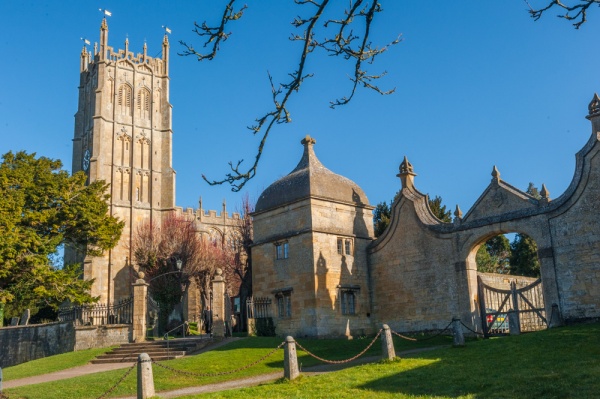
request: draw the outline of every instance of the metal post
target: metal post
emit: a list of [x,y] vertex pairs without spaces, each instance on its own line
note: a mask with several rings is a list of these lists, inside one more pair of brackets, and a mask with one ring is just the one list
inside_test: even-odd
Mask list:
[[456,347],[461,347],[465,346],[465,341],[461,323],[460,318],[459,318],[454,317],[452,321],[453,337],[453,346]]
[[293,380],[298,377],[300,373],[298,365],[295,341],[292,336],[287,336],[286,339],[284,349],[284,378],[289,380]]
[[150,357],[147,353],[143,353],[138,356],[137,384],[137,399],[145,399],[153,397],[156,395],[154,386],[152,366],[152,361]]
[[2,380],[3,378],[2,373],[2,369],[0,366],[0,395],[2,395]]
[[390,327],[386,324],[383,325],[382,344],[382,359],[387,360],[393,360],[396,356]]

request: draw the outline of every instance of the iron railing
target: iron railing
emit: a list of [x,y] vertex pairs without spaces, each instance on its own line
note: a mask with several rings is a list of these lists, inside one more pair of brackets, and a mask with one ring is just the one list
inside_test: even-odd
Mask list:
[[249,297],[246,302],[247,310],[247,318],[252,319],[267,318],[272,317],[271,306],[271,298],[264,298],[260,297],[256,298]]
[[114,304],[103,304],[85,305],[66,307],[59,309],[58,316],[58,321],[71,321],[78,325],[104,325],[129,324],[133,324],[133,297],[120,300]]

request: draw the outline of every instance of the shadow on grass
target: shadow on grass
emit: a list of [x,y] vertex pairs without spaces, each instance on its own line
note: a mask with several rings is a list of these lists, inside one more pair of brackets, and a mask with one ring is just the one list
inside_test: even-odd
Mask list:
[[596,398],[600,389],[600,364],[597,360],[600,355],[600,324],[590,326],[568,327],[528,334],[516,337],[507,337],[469,343],[466,347],[423,353],[390,366],[397,367],[398,372],[374,379],[357,387],[366,390],[409,395],[454,397],[471,394],[473,398],[531,398],[535,397],[552,398]]

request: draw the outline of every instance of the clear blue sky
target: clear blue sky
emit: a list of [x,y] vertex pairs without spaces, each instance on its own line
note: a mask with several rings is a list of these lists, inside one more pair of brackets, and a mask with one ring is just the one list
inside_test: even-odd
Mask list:
[[[381,83],[384,88],[396,87],[396,93],[385,97],[362,89],[350,105],[331,111],[327,102],[348,93],[352,66],[319,53],[307,64],[308,71],[315,73],[290,104],[293,123],[274,130],[256,177],[245,188],[254,200],[265,187],[294,168],[302,153],[300,140],[308,133],[317,139],[316,153],[326,167],[355,181],[364,189],[372,205],[391,198],[399,188],[398,166],[405,154],[415,167],[417,188],[431,195],[440,195],[452,211],[458,203],[465,214],[490,181],[493,164],[499,168],[502,179],[524,190],[530,181],[539,186],[545,182],[553,199],[559,196],[570,183],[574,170],[574,155],[590,136],[590,124],[584,117],[594,92],[600,91],[598,39],[600,35],[600,12],[593,9],[586,24],[579,30],[550,14],[535,23],[529,16],[524,1],[417,2],[382,0],[384,11],[375,18],[373,40],[381,45],[402,33],[403,41],[378,59],[371,72],[389,71]],[[175,54],[181,50],[177,40],[197,41],[191,31],[194,21],[217,21],[224,1],[26,1],[1,1],[0,18],[3,33],[0,43],[2,88],[0,92],[0,152],[23,150],[61,159],[70,170],[73,123],[77,105],[81,36],[98,42],[101,17],[98,7],[109,9],[109,45],[120,49],[128,36],[131,50],[140,53],[145,40],[152,56],[159,53],[165,23],[171,28],[171,102],[173,106],[173,165],[177,172],[177,205],[195,207],[201,194],[205,209],[219,209],[225,197],[230,211],[238,206],[241,196],[226,187],[209,187],[200,178],[201,172],[217,180],[227,171],[227,161],[252,160],[258,140],[244,128],[271,106],[267,70],[279,81],[296,67],[299,48],[287,40],[293,29],[289,23],[300,11],[291,0],[247,1],[249,7],[243,19],[231,25],[232,35],[214,61],[201,63]]]

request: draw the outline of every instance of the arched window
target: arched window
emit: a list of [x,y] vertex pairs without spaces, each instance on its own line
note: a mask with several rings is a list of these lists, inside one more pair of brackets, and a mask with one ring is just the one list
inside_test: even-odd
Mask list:
[[138,91],[137,100],[137,109],[141,118],[148,118],[150,110],[150,92],[146,88],[142,88]]
[[122,84],[119,88],[118,97],[118,104],[120,107],[122,115],[123,114],[131,116],[132,114],[132,90],[130,86],[126,84]]

